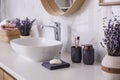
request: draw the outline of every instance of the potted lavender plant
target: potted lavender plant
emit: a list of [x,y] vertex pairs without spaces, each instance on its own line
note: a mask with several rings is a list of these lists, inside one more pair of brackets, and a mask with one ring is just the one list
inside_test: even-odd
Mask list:
[[29,36],[30,34],[31,29],[32,25],[35,20],[35,19],[31,21],[30,20],[27,16],[26,19],[22,20],[18,18],[17,17],[15,22],[17,27],[20,32],[21,36]]
[[103,28],[104,32],[104,37],[103,41],[106,47],[107,51],[108,54],[104,57],[101,64],[102,66],[102,70],[106,80],[120,80],[120,16],[115,15],[110,19],[106,18],[108,17],[103,18],[104,22],[103,26],[104,30]]

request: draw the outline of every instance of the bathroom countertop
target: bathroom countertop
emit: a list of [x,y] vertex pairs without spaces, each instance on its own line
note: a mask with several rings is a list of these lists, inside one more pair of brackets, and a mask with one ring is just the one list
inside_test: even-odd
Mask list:
[[32,62],[27,60],[22,57],[17,55],[12,49],[9,44],[5,43],[0,43],[0,67],[1,67],[16,78],[18,79],[16,80],[76,80],[74,79],[79,80],[103,80],[102,77],[102,73],[100,68],[100,64],[98,63],[93,64],[95,65],[86,65],[82,63],[72,63],[70,58],[70,54],[68,53],[62,53],[61,57],[62,59],[63,60],[70,63],[72,65],[68,68],[60,69],[56,70],[52,70],[52,71],[47,69],[42,66],[41,67],[41,62]]

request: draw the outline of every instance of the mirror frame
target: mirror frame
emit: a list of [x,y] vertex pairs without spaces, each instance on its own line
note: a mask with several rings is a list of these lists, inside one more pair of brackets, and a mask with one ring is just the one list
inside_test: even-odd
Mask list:
[[70,8],[65,12],[60,9],[55,2],[55,0],[41,0],[41,2],[43,6],[48,13],[53,16],[66,16],[70,15],[74,13],[78,10],[79,10],[82,5],[83,4],[85,0],[76,0]]
[[99,0],[99,6],[111,6],[116,5],[120,5],[120,1],[116,2],[104,2],[104,0]]

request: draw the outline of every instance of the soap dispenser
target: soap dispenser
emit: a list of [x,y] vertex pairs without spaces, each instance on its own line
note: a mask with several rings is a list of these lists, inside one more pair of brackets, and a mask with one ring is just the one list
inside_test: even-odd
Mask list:
[[88,65],[92,65],[94,62],[94,49],[92,45],[93,44],[86,44],[85,46],[84,44],[83,53],[83,63]]

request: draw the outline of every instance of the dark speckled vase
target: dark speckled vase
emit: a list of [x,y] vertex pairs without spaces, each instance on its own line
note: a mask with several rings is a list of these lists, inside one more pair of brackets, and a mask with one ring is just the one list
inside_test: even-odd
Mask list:
[[92,45],[90,44],[86,44],[88,45],[84,45],[83,52],[83,63],[88,65],[92,65],[94,62],[94,49]]

